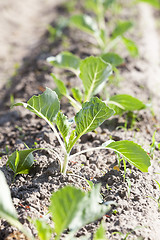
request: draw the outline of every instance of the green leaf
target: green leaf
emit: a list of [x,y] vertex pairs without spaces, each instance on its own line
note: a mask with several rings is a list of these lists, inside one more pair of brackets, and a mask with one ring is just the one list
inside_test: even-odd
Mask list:
[[2,218],[6,220],[12,225],[19,229],[22,232],[29,238],[27,239],[33,239],[33,235],[32,237],[19,221],[18,218],[17,213],[12,202],[10,191],[8,186],[4,175],[2,171],[0,171],[0,206],[0,218]]
[[68,228],[74,232],[76,231],[85,225],[100,218],[101,217],[110,209],[110,206],[106,206],[101,204],[99,204],[99,197],[100,185],[96,185],[91,192],[86,193],[82,191],[81,190],[71,186],[67,186],[52,194],[51,201],[50,209],[55,226],[55,231],[58,236],[66,229]]
[[63,69],[69,70],[76,74],[76,75],[78,74],[78,70],[80,62],[80,58],[69,52],[63,51],[65,52],[62,52],[56,56],[52,56],[48,58],[47,57],[47,61],[51,63],[52,65],[60,68],[65,68]]
[[116,1],[114,0],[86,0],[85,2],[85,6],[86,8],[95,12],[95,14],[103,14],[105,10],[109,8],[111,4],[112,4]]
[[141,146],[131,141],[123,140],[121,141],[119,141],[113,142],[106,146],[107,149],[111,149],[117,152],[127,159],[127,161],[131,164],[132,164],[136,167],[143,172],[148,172],[148,167],[151,165],[149,156],[148,155]]
[[82,103],[82,100],[83,96],[81,91],[77,88],[72,88],[71,90],[74,98],[79,102]]
[[67,91],[67,89],[64,83],[62,82],[64,81],[62,81],[56,77],[52,72],[51,75],[60,93],[65,96],[68,94]]
[[99,227],[93,237],[93,240],[107,240],[105,230],[103,224],[103,223],[102,221]]
[[112,38],[114,39],[119,36],[121,36],[129,30],[133,25],[134,24],[130,21],[122,21],[124,22],[119,22],[115,28],[112,33]]
[[66,138],[68,135],[71,128],[70,127],[71,124],[69,122],[67,118],[63,113],[59,111],[57,115],[56,122],[56,126],[57,124],[58,129],[60,132],[65,142],[66,142]]
[[139,54],[138,48],[136,44],[131,40],[124,37],[122,37],[123,42],[128,51],[132,57],[137,57]]
[[52,216],[53,221],[55,226],[54,229],[57,235],[59,235],[66,229],[67,229],[70,223],[75,216],[76,212],[77,212],[78,206],[81,201],[85,195],[86,194],[79,189],[77,189],[71,186],[67,186],[52,194],[51,201],[50,209]]
[[100,91],[106,82],[107,82],[108,78],[112,73],[112,68],[110,64],[104,61],[99,57],[95,57],[91,56],[81,61],[80,66],[80,74],[79,76],[81,79],[82,80],[85,91],[85,101],[89,101],[92,96],[100,92]]
[[44,220],[40,219],[36,219],[34,222],[34,224],[37,230],[39,239],[42,240],[49,240],[51,239],[52,231],[51,226],[50,228],[49,224],[47,224]]
[[19,150],[17,150],[10,155],[8,159],[7,164],[13,171],[16,174],[14,175],[21,174],[28,174],[30,169],[32,166],[34,162],[34,158],[32,154],[32,152],[42,149],[40,148],[31,148],[33,149],[28,149],[17,151]]
[[12,202],[10,191],[8,186],[4,175],[2,171],[0,171],[0,193],[1,191],[0,198],[0,217],[5,219],[10,223],[14,225],[14,221],[16,224],[18,221],[18,217],[16,211]]
[[96,97],[94,97],[89,101],[91,102],[87,102],[83,103],[82,108],[76,115],[75,117],[76,127],[76,135],[80,137],[82,135],[94,130],[103,123],[103,122],[114,114],[114,111],[108,107],[107,108],[106,104]]
[[158,0],[136,0],[139,2],[144,2],[149,4],[158,9],[160,9],[160,1]]
[[23,106],[29,110],[34,113],[41,118],[48,122],[52,123],[55,119],[60,109],[60,105],[57,94],[55,92],[48,88],[46,88],[46,90],[41,94],[40,95],[31,97],[27,103],[24,103],[22,102],[14,104],[14,106]]
[[[136,98],[126,94],[118,94],[120,95],[115,95],[111,97],[108,103],[108,106],[113,109],[114,109],[115,113],[116,114],[120,114],[125,111],[131,111],[140,110],[146,108],[146,106],[143,102]],[[120,105],[122,107],[119,107],[119,103]]]
[[94,19],[87,15],[83,15],[79,14],[81,15],[73,15],[70,19],[70,21],[71,25],[72,25],[85,32],[92,35],[96,34],[98,32],[98,28],[97,24],[94,20]]
[[119,55],[115,53],[110,52],[108,53],[102,54],[101,57],[105,62],[108,62],[112,65],[117,66],[121,65],[124,61],[124,59],[119,56]]

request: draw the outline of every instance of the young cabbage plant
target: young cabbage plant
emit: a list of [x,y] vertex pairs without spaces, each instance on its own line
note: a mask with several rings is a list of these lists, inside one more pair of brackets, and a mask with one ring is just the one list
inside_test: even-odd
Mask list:
[[[146,152],[137,144],[131,141],[124,140],[115,142],[108,141],[99,147],[88,149],[71,155],[71,151],[74,146],[81,137],[83,135],[94,130],[114,114],[114,110],[110,108],[103,102],[97,97],[92,97],[89,101],[82,104],[81,110],[77,113],[72,121],[67,118],[60,110],[60,103],[57,94],[53,91],[51,89],[47,88],[45,92],[37,96],[34,96],[29,99],[27,103],[20,102],[15,104],[15,106],[23,106],[38,116],[46,121],[54,132],[62,148],[64,155],[63,160],[59,158],[60,163],[61,167],[61,172],[65,175],[67,170],[68,164],[71,158],[73,158],[78,155],[85,152],[98,150],[105,149],[109,149],[114,151],[118,153],[123,156],[126,160],[135,166],[143,172],[147,172],[150,165],[150,159]],[[76,125],[74,129],[71,125],[73,121]],[[59,133],[57,130],[58,127]]]
[[117,23],[111,34],[108,33],[106,29],[105,14],[108,9],[110,6],[114,1],[103,0],[88,0],[86,1],[85,2],[85,8],[91,12],[92,16],[84,14],[80,14],[71,16],[70,21],[70,25],[77,28],[82,31],[87,32],[85,33],[89,34],[95,38],[97,42],[97,44],[103,54],[107,54],[112,50],[121,42],[123,43],[130,54],[130,55],[134,57],[138,55],[138,49],[135,43],[131,40],[125,37],[126,32],[134,25],[131,21],[121,21],[117,22]]
[[[38,235],[38,239],[43,240],[50,240],[54,232],[55,236],[56,235],[54,239],[56,240],[60,239],[61,234],[67,229],[70,230],[65,239],[73,239],[75,232],[85,225],[94,221],[101,218],[111,210],[111,205],[116,205],[113,201],[102,203],[100,196],[100,184],[98,184],[93,187],[91,191],[85,192],[72,186],[66,186],[51,195],[51,200],[49,209],[54,223],[54,229],[43,219],[37,219],[32,221],[36,227]],[[27,239],[33,240],[35,239],[23,225],[19,222],[17,213],[12,202],[10,191],[5,178],[4,174],[0,170],[0,191],[4,193],[0,195],[0,218],[7,220],[10,224],[14,226],[22,232],[23,232]],[[98,235],[103,236],[104,232],[102,225],[101,224],[94,236],[94,239],[96,240]],[[90,239],[90,237],[85,239]]]
[[24,233],[27,238],[31,240],[35,239],[33,237],[25,227],[19,222],[17,213],[15,208],[12,202],[10,191],[8,186],[4,175],[2,171],[0,171],[0,193],[1,191],[0,198],[0,218],[2,218],[6,220],[12,225],[19,229],[20,231]]
[[[61,95],[65,96],[76,109],[80,111],[82,102],[89,101],[91,97],[99,93],[107,82],[112,73],[112,68],[110,64],[106,62],[107,60],[100,57],[95,57],[91,56],[86,58],[82,60],[73,54],[69,52],[62,52],[56,56],[50,57],[46,60],[54,66],[68,70],[72,72],[81,80],[83,88],[83,92],[80,91],[79,88],[72,88],[71,90],[73,97],[70,95],[69,91],[66,87],[62,80],[58,79],[53,73],[51,75]],[[110,108],[114,109],[115,114],[121,114],[126,111],[131,111],[140,110],[146,108],[146,105],[141,101],[129,95],[125,94],[115,95],[110,97],[106,102]]]

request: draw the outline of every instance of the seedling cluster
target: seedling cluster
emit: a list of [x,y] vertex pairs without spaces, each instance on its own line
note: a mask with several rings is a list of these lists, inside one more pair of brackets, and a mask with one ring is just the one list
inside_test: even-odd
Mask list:
[[[51,75],[57,87],[56,91],[48,88],[41,94],[32,96],[26,103],[24,102],[13,103],[13,106],[22,106],[32,112],[45,121],[49,125],[57,139],[63,153],[61,158],[54,149],[45,149],[55,152],[57,158],[60,166],[60,172],[65,176],[67,173],[69,162],[78,155],[88,152],[98,151],[102,149],[111,151],[117,154],[119,167],[122,160],[124,167],[124,180],[126,172],[126,161],[133,165],[141,171],[146,173],[151,164],[149,154],[138,144],[128,140],[114,141],[110,139],[106,135],[106,141],[98,147],[94,147],[72,154],[72,150],[83,135],[96,130],[104,121],[115,115],[122,115],[124,112],[131,113],[147,108],[143,102],[136,98],[127,94],[120,94],[111,96],[105,100],[102,94],[102,90],[107,84],[109,78],[117,66],[123,63],[123,58],[114,52],[110,52],[121,40],[124,44],[132,56],[138,56],[138,50],[136,44],[125,36],[126,33],[133,25],[131,21],[117,22],[111,34],[109,36],[106,29],[105,13],[115,1],[101,0],[87,0],[84,5],[86,10],[91,12],[91,15],[81,14],[72,16],[67,23],[91,35],[96,39],[100,52],[100,56],[92,56],[82,59],[70,52],[64,51],[55,56],[48,57],[47,61],[56,67],[71,71],[77,77],[81,83],[81,88],[77,87],[69,89],[65,86],[64,81],[60,79],[52,73]],[[39,239],[43,240],[56,239],[60,239],[65,230],[70,229],[65,239],[78,239],[73,236],[79,229],[87,224],[103,217],[111,208],[114,202],[107,202],[103,205],[103,200],[100,194],[100,184],[94,186],[92,182],[86,180],[89,185],[91,190],[86,192],[71,186],[67,186],[52,194],[49,210],[54,224],[54,229],[43,219],[37,219],[32,222],[37,229]],[[22,225],[18,220],[17,213],[12,202],[10,192],[3,174],[0,170],[0,193],[3,187],[3,194],[0,195],[0,217],[5,219],[11,224],[15,226],[21,231],[30,239],[35,239]],[[17,150],[8,157],[7,165],[14,171],[14,181],[17,174],[28,174],[30,169],[34,163],[34,159],[33,152],[44,148],[30,148],[22,150]],[[74,108],[76,113],[70,120],[60,109],[60,101],[62,96],[66,97]],[[49,30],[53,38],[62,36],[65,23],[59,26],[57,30],[49,26]],[[104,227],[102,222],[93,237],[94,240],[102,239],[106,239]],[[155,141],[155,133],[154,133],[150,150],[151,157],[153,155],[155,148],[160,145]],[[128,199],[130,198],[131,190],[131,182],[127,177],[128,189]],[[90,239],[89,235],[84,239]],[[106,182],[108,190],[110,189]]]

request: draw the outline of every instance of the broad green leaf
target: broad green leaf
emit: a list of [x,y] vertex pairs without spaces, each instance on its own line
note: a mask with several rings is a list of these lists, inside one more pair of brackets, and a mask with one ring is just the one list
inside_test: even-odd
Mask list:
[[100,14],[104,14],[104,11],[110,7],[110,5],[114,3],[116,1],[114,0],[86,0],[85,3],[85,7],[90,10],[94,11],[97,15]]
[[51,238],[52,232],[53,232],[49,224],[47,224],[44,220],[40,219],[36,219],[34,222],[34,224],[37,230],[39,239],[42,240],[50,240]]
[[103,123],[103,122],[114,114],[114,110],[113,110],[106,106],[106,104],[96,97],[94,97],[89,101],[91,102],[87,102],[83,103],[82,108],[76,115],[75,117],[76,127],[76,135],[80,137],[80,136],[94,130]]
[[92,35],[97,34],[98,30],[98,27],[96,21],[91,17],[87,15],[83,15],[81,14],[79,15],[73,15],[70,19],[70,21],[71,25],[72,25],[85,32]]
[[0,217],[6,219],[9,223],[14,224],[14,220],[17,224],[18,220],[18,217],[16,211],[12,202],[10,191],[8,186],[4,175],[2,171],[0,171],[0,190],[1,194],[0,195]]
[[131,40],[124,37],[122,37],[123,42],[128,51],[132,57],[137,57],[139,54],[138,48],[136,44]]
[[107,9],[115,2],[117,1],[115,0],[101,0],[105,3],[104,4],[105,9]]
[[60,111],[59,111],[57,115],[56,122],[56,124],[65,142],[66,142],[66,138],[68,135],[71,128],[70,127],[71,124],[69,122],[66,116]]
[[82,80],[85,91],[85,101],[89,101],[92,96],[96,94],[102,89],[103,85],[107,82],[108,78],[112,73],[112,68],[110,64],[104,61],[99,57],[95,57],[91,56],[81,61],[80,66],[80,74],[79,76],[81,79]]
[[86,193],[82,191],[81,190],[71,186],[67,186],[63,188],[52,194],[51,201],[50,209],[54,223],[55,227],[55,231],[58,236],[66,229],[68,228],[72,231],[74,232],[76,231],[85,225],[100,218],[101,217],[110,209],[110,206],[106,206],[101,204],[99,204],[99,199],[100,185],[96,185],[95,188],[93,188],[91,192]]
[[160,9],[160,1],[158,0],[136,0],[139,2],[144,2],[149,4],[158,9]]
[[106,146],[107,149],[111,149],[116,152],[117,152],[127,159],[127,161],[131,164],[132,164],[136,167],[143,172],[148,172],[148,167],[151,165],[149,156],[148,155],[141,146],[131,141],[123,140],[121,141],[119,141],[113,142]]
[[2,218],[6,220],[12,225],[19,229],[22,232],[29,238],[27,239],[33,239],[33,238],[29,233],[23,226],[19,221],[18,218],[17,213],[12,202],[10,191],[8,186],[4,175],[2,171],[0,171],[0,206],[0,218]]
[[124,61],[124,59],[119,56],[119,55],[115,53],[110,52],[108,53],[102,54],[101,57],[104,61],[110,63],[112,65],[117,66],[121,65]]
[[79,203],[80,203],[85,195],[85,193],[81,191],[81,190],[71,186],[67,186],[63,188],[52,194],[51,201],[50,209],[52,216],[52,217],[54,224],[54,229],[56,234],[59,235],[66,229],[70,226],[69,225],[74,217],[75,217],[76,213],[77,212]]
[[17,150],[10,155],[8,159],[7,164],[13,171],[16,174],[14,175],[21,174],[28,174],[30,169],[32,166],[34,162],[34,158],[32,154],[32,152],[42,149],[40,148],[31,148],[33,149],[28,149],[17,151],[19,150]]
[[67,91],[67,89],[64,83],[62,82],[64,81],[62,81],[56,77],[52,72],[51,75],[60,93],[65,96],[68,94]]
[[122,21],[124,22],[119,22],[115,28],[112,33],[112,38],[114,39],[119,36],[121,36],[129,30],[133,25],[134,24],[130,21]]
[[56,56],[52,56],[48,58],[47,57],[47,61],[51,63],[52,65],[60,68],[65,68],[63,69],[69,70],[76,74],[76,75],[78,74],[78,70],[80,62],[80,58],[69,52],[63,51],[65,52],[62,52]]
[[77,88],[72,88],[71,90],[74,98],[79,102],[82,103],[82,100],[83,96],[81,91]]
[[14,104],[14,106],[23,106],[29,110],[34,113],[41,118],[50,123],[51,123],[55,120],[56,116],[60,109],[60,105],[57,94],[55,92],[48,88],[46,88],[46,90],[41,94],[37,96],[34,96],[29,99],[27,103],[24,103],[22,102]]
[[93,240],[107,240],[105,230],[103,224],[103,223],[102,221],[99,227],[93,237]]
[[86,193],[82,200],[81,200],[77,209],[75,217],[72,220],[69,225],[69,229],[76,231],[87,224],[88,224],[100,218],[105,214],[111,209],[111,206],[108,204],[107,203],[104,205],[99,203],[100,197],[100,184],[96,184],[94,188],[90,191]]
[[[108,103],[108,106],[113,109],[114,109],[115,113],[116,114],[120,114],[125,111],[131,111],[140,110],[146,108],[146,106],[143,102],[136,98],[126,94],[118,94],[120,95],[115,95],[111,97]],[[119,107],[119,103],[120,105],[122,107]]]

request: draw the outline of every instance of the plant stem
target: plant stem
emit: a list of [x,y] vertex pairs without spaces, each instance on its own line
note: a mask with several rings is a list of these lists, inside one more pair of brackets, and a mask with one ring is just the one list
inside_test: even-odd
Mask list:
[[96,147],[87,149],[76,153],[70,156],[70,159],[81,154],[91,151],[99,150],[104,149],[108,149],[106,147],[100,146],[101,147]]
[[111,43],[108,43],[106,49],[105,47],[104,53],[109,52],[112,48],[116,46],[121,39],[121,36],[119,36],[114,39],[109,42]]
[[64,153],[66,153],[66,150],[64,145],[55,127],[55,126],[48,121],[47,122],[51,128],[54,132],[62,148]]
[[69,158],[69,154],[67,153],[65,153],[64,158],[63,167],[62,168],[62,172],[64,175],[65,177],[66,173],[68,166]]
[[69,99],[70,103],[71,101],[72,106],[76,108],[78,111],[82,108],[81,105],[70,96],[68,95],[65,96]]

